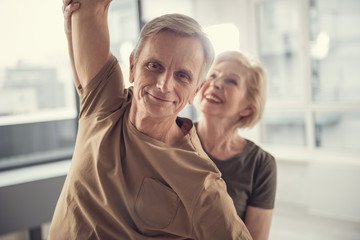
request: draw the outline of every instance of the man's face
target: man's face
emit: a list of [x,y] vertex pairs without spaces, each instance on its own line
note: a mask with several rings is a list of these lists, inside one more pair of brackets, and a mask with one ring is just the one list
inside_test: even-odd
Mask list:
[[192,37],[182,37],[170,31],[161,31],[160,33],[147,39],[141,52],[135,64],[131,60],[130,78],[130,82],[134,83],[134,102],[139,113],[149,117],[161,118],[163,117],[176,116],[185,107],[187,103],[191,103],[195,94],[197,84],[199,80],[204,60],[204,53],[200,40]]

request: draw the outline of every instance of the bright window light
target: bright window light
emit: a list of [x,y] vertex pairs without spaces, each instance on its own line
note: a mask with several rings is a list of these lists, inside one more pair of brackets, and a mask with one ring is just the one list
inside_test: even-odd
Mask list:
[[330,39],[329,34],[325,32],[322,32],[318,34],[316,41],[311,46],[311,55],[313,58],[321,60],[327,57],[329,51]]
[[208,34],[208,36],[214,47],[215,53],[216,55],[224,51],[233,50],[239,50],[240,41],[239,38],[239,30],[234,24],[229,23],[225,24],[219,24],[208,27],[203,30]]

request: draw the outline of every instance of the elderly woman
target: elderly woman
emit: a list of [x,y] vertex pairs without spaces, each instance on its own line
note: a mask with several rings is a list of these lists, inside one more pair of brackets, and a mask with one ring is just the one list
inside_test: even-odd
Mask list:
[[266,80],[263,68],[255,61],[249,59],[239,52],[229,51],[217,56],[206,80],[196,97],[196,106],[202,116],[196,125],[197,131],[204,149],[220,171],[226,183],[228,193],[232,198],[238,214],[245,223],[254,240],[263,239],[268,239],[274,205],[276,186],[276,163],[274,157],[249,140],[242,137],[238,134],[238,129],[252,127],[261,119],[265,103]]

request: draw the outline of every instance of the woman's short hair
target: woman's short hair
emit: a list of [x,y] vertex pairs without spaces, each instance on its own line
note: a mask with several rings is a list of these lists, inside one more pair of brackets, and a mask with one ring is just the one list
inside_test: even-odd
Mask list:
[[241,118],[238,122],[235,127],[238,128],[252,127],[261,120],[264,111],[266,99],[266,73],[261,64],[258,60],[252,57],[237,51],[227,51],[218,55],[214,61],[214,65],[224,61],[234,61],[238,63],[244,69],[246,73],[244,77],[246,89],[246,98],[253,112],[249,115]]
[[198,38],[201,42],[203,47],[204,55],[204,63],[202,67],[200,78],[198,82],[198,87],[204,79],[213,62],[214,58],[214,50],[212,45],[205,33],[204,33],[200,24],[192,18],[182,14],[167,14],[156,18],[152,20],[145,24],[140,33],[139,39],[132,53],[133,55],[134,62],[136,62],[143,48],[145,43],[148,38],[155,35],[163,30],[167,30],[172,31],[182,36],[186,36]]

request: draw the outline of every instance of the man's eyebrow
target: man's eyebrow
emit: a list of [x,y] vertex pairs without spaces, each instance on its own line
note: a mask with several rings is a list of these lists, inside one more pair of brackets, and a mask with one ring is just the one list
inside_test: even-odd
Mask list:
[[163,66],[162,62],[160,60],[153,58],[147,58],[149,59],[145,59],[144,58],[143,63],[146,64],[150,62],[158,63],[159,64]]

